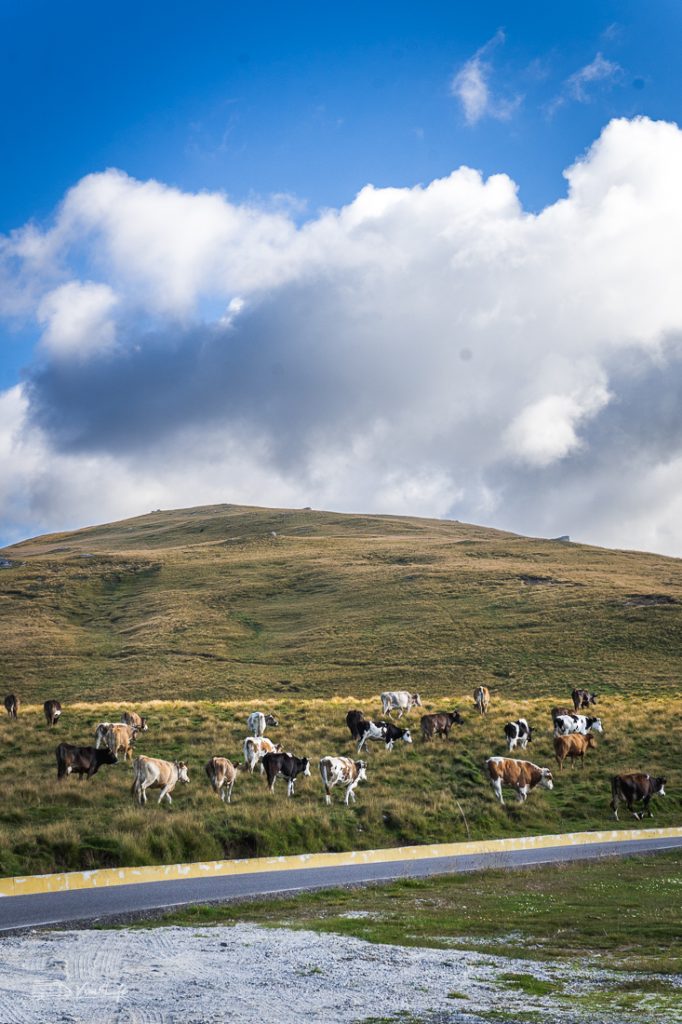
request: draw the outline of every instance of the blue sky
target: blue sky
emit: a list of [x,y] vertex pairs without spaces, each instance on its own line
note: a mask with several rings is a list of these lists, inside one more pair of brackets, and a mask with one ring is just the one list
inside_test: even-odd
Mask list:
[[[183,374],[195,369],[209,346],[202,332],[218,329],[228,302],[248,299],[242,330],[258,332],[251,348],[275,346],[267,331],[275,331],[282,288],[293,289],[306,325],[322,314],[302,291],[312,264],[293,282],[265,258],[263,280],[257,280],[263,232],[277,249],[282,231],[293,239],[287,261],[295,258],[314,228],[316,275],[327,235],[321,210],[347,207],[364,187],[409,189],[446,178],[462,165],[512,181],[524,213],[538,214],[568,194],[564,170],[582,159],[613,119],[680,122],[682,8],[675,2],[532,3],[242,4],[223,2],[115,4],[25,2],[0,6],[0,38],[4,156],[0,166],[0,232],[6,239],[5,315],[0,320],[0,386],[16,405],[21,385],[22,431],[40,429],[43,443],[73,461],[72,439],[84,459],[120,459],[121,452],[86,438],[113,436],[128,414],[122,396],[111,422],[94,428],[88,411],[68,423],[56,405],[93,381],[92,337],[106,338],[107,373],[131,365],[131,352],[146,352],[147,386],[159,407],[175,396],[168,353],[184,352]],[[152,178],[170,195],[217,193],[227,197],[217,216],[260,217],[252,249],[244,243],[243,262],[256,269],[246,276],[230,270],[221,284],[194,290],[187,306],[145,305],[135,288],[121,279],[120,238],[97,247],[103,222],[94,216],[83,179],[95,175],[98,205],[111,195],[107,168],[127,175],[120,201]],[[475,481],[476,501],[462,497],[472,484],[458,479],[442,492],[434,481],[455,471],[439,457],[427,473],[423,450],[409,468],[400,460],[384,467],[387,480],[401,479],[398,489],[348,488],[348,508],[363,501],[383,510],[410,511],[410,493],[441,495],[412,503],[416,512],[467,515],[505,526],[499,504],[510,489],[510,466]],[[593,352],[583,357],[600,365],[588,384],[571,383],[565,395],[552,376],[551,392],[534,392],[528,408],[551,399],[567,418],[549,446],[536,443],[530,461],[535,476],[570,472],[592,447],[574,433],[608,409],[622,361],[612,368]],[[78,502],[50,498],[54,485],[38,475],[19,482],[0,522],[0,539],[51,526],[76,525]],[[319,424],[306,420],[295,440],[308,450],[307,485],[312,496],[344,504],[333,488],[314,484],[330,473],[332,441],[318,451]],[[192,266],[179,251],[159,290],[185,289],[206,271],[203,233]],[[295,488],[262,485],[253,458],[234,494],[269,503],[298,495]],[[271,396],[259,396],[265,413],[255,424],[265,450],[291,484],[287,459],[272,439]],[[633,127],[626,140],[611,141],[612,162],[629,165],[631,145],[642,162],[650,142]],[[627,541],[596,521],[593,496],[575,517],[589,539]],[[515,510],[510,527],[570,533],[554,509],[534,520]],[[310,409],[317,381],[291,365],[296,408]],[[321,279],[349,295],[346,257],[336,250]],[[670,549],[679,543],[633,525],[633,543]],[[389,319],[399,297],[386,288],[385,309],[372,311],[356,331]],[[504,429],[517,438],[533,414],[517,409]],[[225,405],[212,418],[235,444],[234,423]],[[76,320],[89,334],[75,363],[72,342]],[[358,432],[363,443],[393,415],[387,411]],[[166,479],[158,499],[186,500],[187,494]],[[253,377],[246,348],[230,377]],[[185,206],[171,203],[181,251]],[[138,196],[146,212],[165,200],[142,189]],[[161,336],[167,341],[166,360],[154,365],[151,353]],[[407,234],[388,246],[405,246],[405,259],[416,259]],[[287,369],[294,350],[285,347],[273,361]],[[353,379],[347,397],[349,422],[359,388]],[[73,188],[71,221],[58,211]],[[90,502],[86,514],[107,519],[106,509]],[[667,338],[678,325],[673,315],[658,331]],[[141,244],[165,246],[157,228]],[[414,208],[417,235],[429,218]],[[471,350],[464,334],[453,343],[457,352]],[[490,392],[484,373],[476,383],[480,397]],[[552,366],[574,358],[555,351]],[[560,453],[544,465],[539,450]],[[607,177],[613,165],[602,155],[600,167]],[[492,294],[484,302],[489,318],[496,304]],[[37,237],[45,249],[25,255]],[[328,341],[337,353],[347,336]],[[210,489],[197,481],[196,493],[208,497]],[[461,248],[447,257],[459,266]],[[428,237],[437,245],[436,220]],[[499,203],[509,217],[509,196]],[[663,162],[669,143],[659,140]]]

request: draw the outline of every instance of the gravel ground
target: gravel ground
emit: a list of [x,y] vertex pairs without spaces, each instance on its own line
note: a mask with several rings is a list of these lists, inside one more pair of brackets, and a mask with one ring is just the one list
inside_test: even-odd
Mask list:
[[429,1024],[515,1023],[524,1019],[565,1024],[594,1019],[594,1015],[575,1016],[564,1001],[559,1008],[549,997],[531,997],[508,987],[499,976],[506,972],[531,973],[576,994],[608,984],[610,974],[582,963],[578,979],[570,964],[537,964],[470,951],[421,949],[373,944],[340,936],[243,924],[232,927],[194,928],[156,928],[147,930],[35,932],[0,940],[0,1024],[212,1024],[219,1021],[234,1024],[352,1024],[393,1020]]

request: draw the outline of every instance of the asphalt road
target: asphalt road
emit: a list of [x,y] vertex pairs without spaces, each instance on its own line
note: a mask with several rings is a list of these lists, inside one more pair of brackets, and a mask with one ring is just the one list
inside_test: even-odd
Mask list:
[[480,870],[490,868],[517,868],[536,864],[576,861],[607,856],[650,852],[682,847],[681,838],[658,838],[532,850],[390,862],[381,864],[359,864],[341,867],[292,869],[242,875],[143,883],[43,894],[0,898],[0,932],[51,925],[82,923],[158,910],[190,904],[225,901],[323,888]]

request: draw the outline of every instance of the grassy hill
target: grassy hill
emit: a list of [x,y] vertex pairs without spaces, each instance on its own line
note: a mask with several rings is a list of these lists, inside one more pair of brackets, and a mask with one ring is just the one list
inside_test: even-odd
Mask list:
[[33,539],[3,550],[12,567],[0,570],[0,624],[3,639],[2,682],[26,699],[63,698],[263,698],[294,693],[312,696],[353,693],[369,696],[387,687],[416,688],[437,696],[483,683],[506,695],[564,693],[578,683],[615,693],[677,692],[682,641],[682,562],[671,558],[527,538],[458,523],[407,518],[217,506],[151,514],[119,523]]
[[[156,513],[123,522],[29,540],[0,552],[10,567],[0,568],[1,685],[24,701],[19,721],[0,720],[0,757],[10,797],[0,803],[0,874],[231,856],[273,854],[610,827],[608,779],[614,771],[642,769],[668,775],[670,797],[655,802],[656,824],[682,824],[681,782],[682,700],[679,673],[682,638],[682,563],[671,558],[527,538],[448,521],[219,506]],[[503,722],[524,713],[537,730],[530,759],[553,764],[549,708],[566,701],[575,684],[597,689],[607,732],[583,770],[564,770],[553,792],[535,793],[524,807],[496,805],[482,772],[484,757],[504,751]],[[427,710],[459,706],[467,720],[449,743],[402,745],[391,754],[372,747],[368,783],[360,787],[356,808],[325,807],[315,761],[322,755],[353,753],[343,718],[350,705],[379,714],[378,692],[388,687],[419,690]],[[103,769],[91,784],[55,781],[54,746],[60,741],[91,743],[95,724],[133,705],[151,718],[150,731],[139,738],[138,752],[188,760],[192,783],[177,792],[173,810],[131,805],[129,765]],[[214,797],[206,784],[202,764],[215,753],[240,761],[246,714],[256,706],[272,710],[281,718],[272,738],[313,759],[313,777],[300,783],[295,801],[269,796],[259,775],[239,779],[229,809]],[[490,687],[494,701],[487,720],[474,715],[470,691],[480,682]],[[60,726],[49,735],[42,718],[41,701],[54,696],[65,704]]]

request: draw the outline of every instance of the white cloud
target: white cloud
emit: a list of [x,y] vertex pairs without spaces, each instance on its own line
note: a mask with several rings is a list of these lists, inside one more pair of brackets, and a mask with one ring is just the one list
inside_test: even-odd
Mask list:
[[492,73],[492,65],[486,56],[498,45],[504,43],[505,37],[503,31],[499,29],[495,36],[490,40],[467,61],[452,78],[450,85],[450,94],[460,101],[466,122],[470,125],[474,125],[487,116],[499,120],[509,120],[522,101],[522,97],[518,96],[504,98],[492,92],[490,84]]
[[592,61],[575,72],[565,80],[562,91],[549,104],[547,109],[550,117],[570,100],[585,104],[591,102],[594,94],[593,86],[598,83],[611,86],[617,82],[623,75],[623,70],[619,64],[604,57],[602,53],[598,52]]
[[[462,168],[423,187],[378,189],[367,185],[347,207],[324,211],[299,227],[287,213],[231,203],[224,194],[186,194],[156,182],[139,182],[113,170],[75,184],[47,229],[26,228],[3,240],[10,291],[29,287],[43,341],[23,386],[0,395],[0,512],[5,536],[108,519],[151,508],[220,500],[452,516],[535,533],[682,551],[678,511],[682,439],[682,293],[677,285],[677,253],[682,224],[682,133],[675,125],[641,119],[610,122],[592,148],[567,171],[568,195],[534,216],[522,210],[513,180]],[[632,476],[648,480],[657,502],[643,503]]]

